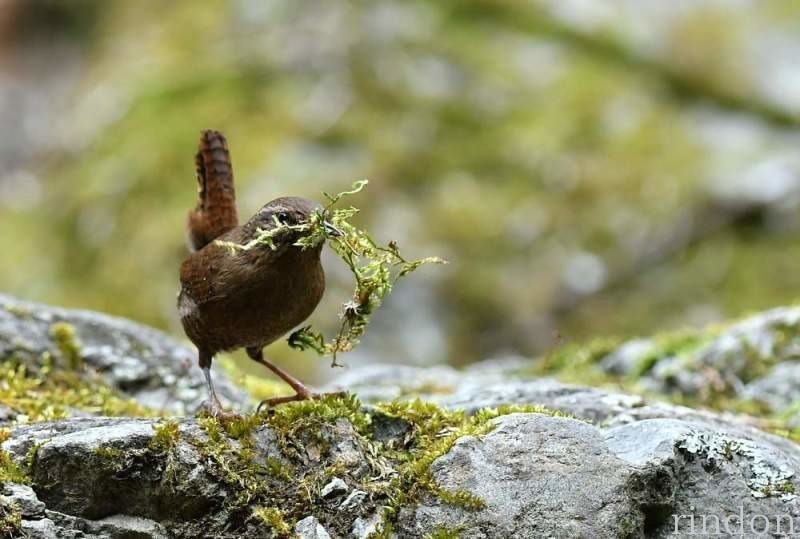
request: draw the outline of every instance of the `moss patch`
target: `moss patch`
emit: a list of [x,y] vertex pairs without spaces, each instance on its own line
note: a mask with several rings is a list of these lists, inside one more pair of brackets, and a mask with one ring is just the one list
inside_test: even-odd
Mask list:
[[581,380],[585,385],[588,379],[595,381],[607,381],[608,376],[601,372],[597,366],[598,361],[615,350],[624,340],[614,337],[607,338],[599,338],[583,344],[575,343],[567,343],[556,348],[547,354],[540,360],[533,363],[523,374],[543,375],[557,373],[567,381]]
[[52,369],[48,363],[39,371],[33,372],[23,365],[19,365],[12,360],[0,364],[0,403],[16,412],[16,422],[20,423],[61,419],[69,416],[72,408],[97,415],[114,416],[154,416],[153,412],[141,406],[133,399],[124,397],[105,383],[100,377],[85,373]]
[[0,451],[0,484],[11,483],[17,483],[26,484],[30,481],[27,476],[13,460],[7,451]]
[[56,322],[50,326],[50,333],[55,343],[65,367],[74,370],[78,370],[82,368],[83,364],[82,357],[80,353],[80,347],[78,343],[74,326],[65,322]]
[[[445,502],[470,509],[483,508],[484,501],[468,491],[447,491],[437,484],[430,471],[431,463],[448,451],[459,438],[467,435],[480,436],[492,431],[491,419],[509,413],[526,412],[562,415],[537,406],[512,406],[483,410],[471,416],[459,411],[449,411],[421,401],[397,401],[366,409],[354,396],[330,396],[321,400],[292,403],[264,413],[222,419],[203,417],[198,421],[206,436],[192,441],[208,463],[208,470],[232,493],[222,501],[222,509],[231,516],[235,533],[255,533],[266,528],[278,536],[290,534],[298,520],[314,514],[333,536],[348,536],[355,518],[377,513],[383,517],[382,534],[390,533],[400,508],[418,503],[427,497],[437,497]],[[254,448],[261,435],[276,440],[280,454],[266,457]],[[344,480],[348,492],[322,498],[321,489],[335,477]],[[383,436],[379,426],[389,420],[404,424],[398,435]],[[362,491],[361,501],[352,507],[341,506],[345,499],[356,491]]]
[[265,526],[269,530],[281,537],[289,537],[292,533],[292,529],[285,519],[283,513],[280,509],[273,507],[262,508],[258,508],[253,511],[253,516]]
[[166,452],[172,449],[179,440],[180,436],[179,423],[174,420],[167,420],[154,426],[154,435],[149,444],[150,448],[158,452]]
[[462,528],[454,528],[438,527],[432,532],[424,536],[424,539],[459,539],[461,536]]
[[12,538],[22,536],[21,529],[22,516],[19,508],[16,504],[0,503],[0,538]]

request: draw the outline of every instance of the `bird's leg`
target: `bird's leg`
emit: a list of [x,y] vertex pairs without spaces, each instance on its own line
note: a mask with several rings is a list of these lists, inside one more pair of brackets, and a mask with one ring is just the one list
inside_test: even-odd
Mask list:
[[248,356],[253,360],[269,369],[276,375],[294,389],[297,394],[290,396],[278,397],[267,399],[259,403],[258,410],[264,406],[270,407],[289,402],[298,401],[321,398],[324,394],[313,393],[300,381],[282,369],[265,358],[261,348],[252,347],[246,349]]
[[211,377],[210,368],[213,355],[204,350],[199,350],[199,363],[204,375],[207,387],[208,394],[209,410],[214,417],[225,416],[227,413],[223,410],[222,405],[216,393]]

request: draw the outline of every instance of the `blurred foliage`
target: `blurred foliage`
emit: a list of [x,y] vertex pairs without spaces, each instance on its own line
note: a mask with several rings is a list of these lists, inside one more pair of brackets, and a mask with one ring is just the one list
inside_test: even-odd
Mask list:
[[[597,334],[629,335],[715,319],[790,301],[800,290],[797,197],[779,197],[781,204],[722,196],[714,187],[797,145],[797,114],[775,99],[753,52],[796,30],[800,5],[789,0],[744,5],[730,2],[642,3],[609,2],[591,9],[586,2],[447,1],[262,1],[141,2],[84,2],[87,44],[72,108],[51,120],[62,147],[27,166],[41,186],[35,201],[23,207],[8,202],[14,189],[0,190],[2,212],[0,288],[24,297],[103,310],[180,332],[175,305],[178,266],[186,251],[183,230],[186,211],[194,204],[193,154],[200,128],[221,129],[229,139],[243,218],[274,197],[290,194],[318,198],[366,176],[372,188],[354,197],[361,222],[381,242],[393,240],[411,257],[435,252],[452,263],[399,289],[363,343],[377,355],[421,361],[466,362],[501,353],[536,353],[553,347],[557,333],[570,340]],[[329,331],[337,327],[336,308],[351,287],[346,268],[329,259],[330,293],[312,321]],[[279,359],[297,354],[277,346]]]

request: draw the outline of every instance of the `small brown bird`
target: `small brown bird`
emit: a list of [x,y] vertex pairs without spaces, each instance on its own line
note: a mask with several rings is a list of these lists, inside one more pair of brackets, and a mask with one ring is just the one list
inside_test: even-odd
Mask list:
[[[232,251],[214,240],[244,244],[256,237],[260,230],[270,230],[280,223],[294,225],[307,222],[319,204],[299,197],[280,197],[266,204],[243,226],[238,225],[231,159],[225,137],[217,131],[205,130],[201,136],[196,161],[199,194],[197,207],[188,214],[188,235],[193,252],[183,261],[180,272],[181,289],[177,301],[184,331],[198,349],[198,360],[206,378],[211,412],[218,415],[222,409],[210,376],[211,361],[217,352],[245,348],[249,357],[269,369],[293,388],[297,394],[268,400],[261,404],[273,405],[316,397],[301,382],[265,358],[262,349],[304,321],[315,309],[322,297],[325,286],[325,276],[320,260],[322,245],[304,250],[294,245],[302,232],[288,230],[273,239],[274,246],[260,245],[250,249]],[[326,221],[326,230],[331,235],[338,235],[338,230]]]

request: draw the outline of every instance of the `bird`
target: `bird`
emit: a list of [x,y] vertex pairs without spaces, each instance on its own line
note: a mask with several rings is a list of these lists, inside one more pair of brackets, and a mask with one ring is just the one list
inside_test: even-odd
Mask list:
[[[213,384],[210,369],[214,356],[220,352],[244,348],[249,358],[267,368],[291,387],[296,394],[264,400],[261,404],[269,406],[319,397],[296,378],[266,358],[263,349],[306,320],[319,304],[325,289],[325,275],[320,258],[323,243],[304,248],[294,245],[304,232],[289,227],[308,223],[315,211],[322,211],[321,205],[305,198],[290,196],[279,197],[263,205],[245,224],[239,225],[230,152],[225,136],[219,131],[208,129],[202,131],[195,160],[198,185],[198,200],[195,208],[188,212],[187,224],[190,253],[181,264],[178,309],[185,333],[197,348],[199,365],[205,377],[210,412],[215,416],[225,414]],[[289,225],[267,245],[255,245],[249,249],[229,249],[230,244],[245,245],[262,233],[281,225]],[[340,231],[325,218],[325,237],[341,235]]]

